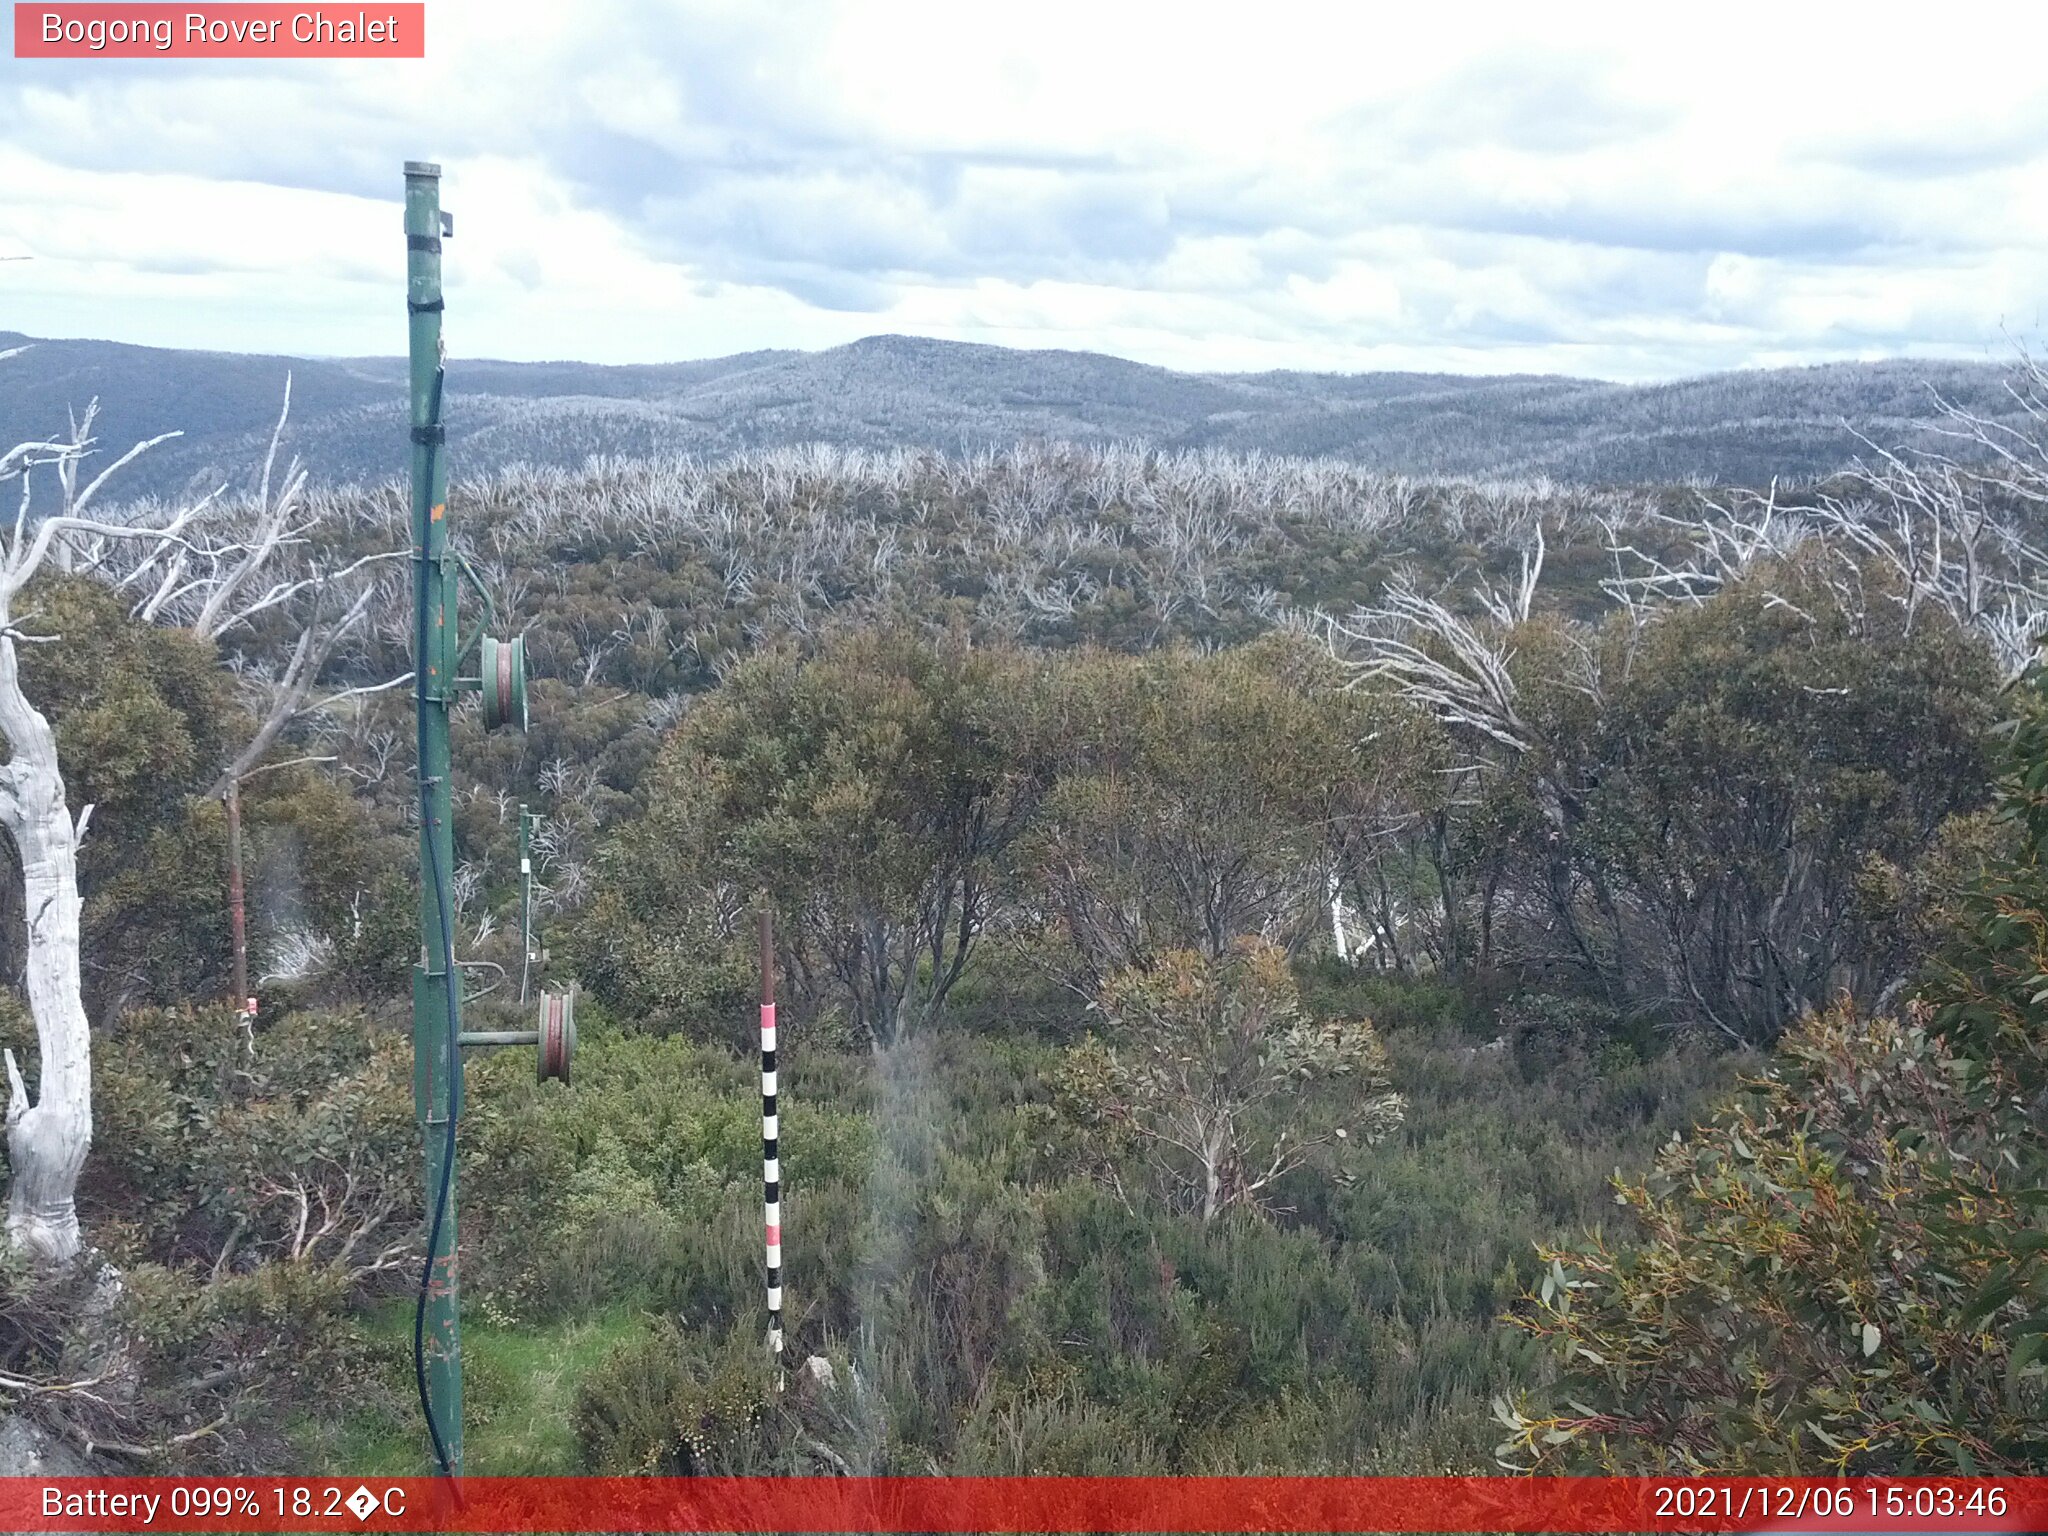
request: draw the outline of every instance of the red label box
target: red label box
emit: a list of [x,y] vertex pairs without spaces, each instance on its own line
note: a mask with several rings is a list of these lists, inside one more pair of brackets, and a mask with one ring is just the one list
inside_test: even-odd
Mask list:
[[97,59],[102,58],[424,58],[425,49],[425,6],[422,0],[342,0],[341,4],[215,3],[29,3],[19,0],[14,4],[14,53],[17,58]]

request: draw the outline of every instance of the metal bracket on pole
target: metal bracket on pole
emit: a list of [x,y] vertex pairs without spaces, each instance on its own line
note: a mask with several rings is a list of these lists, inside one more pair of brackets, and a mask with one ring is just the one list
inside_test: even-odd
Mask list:
[[538,1026],[535,1030],[461,1031],[458,1042],[465,1047],[533,1046],[537,1048],[537,1081],[544,1082],[552,1078],[568,1084],[576,1042],[576,1028],[574,1018],[575,989],[573,985],[563,991],[541,994]]

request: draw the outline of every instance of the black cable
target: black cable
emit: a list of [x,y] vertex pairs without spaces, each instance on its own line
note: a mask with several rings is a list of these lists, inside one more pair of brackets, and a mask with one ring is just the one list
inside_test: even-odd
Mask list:
[[[440,931],[447,1031],[447,1116],[442,1169],[431,1218],[428,1243],[416,1300],[413,1351],[417,1392],[442,1477],[452,1477],[454,1469],[431,1398],[426,1375],[425,1324],[436,1254],[451,1192],[457,1133],[457,1113],[459,984],[454,959],[452,906],[432,824],[432,793],[426,769],[428,686],[427,647],[430,639],[426,619],[427,544],[431,539],[431,522],[422,532],[416,600],[416,762],[425,860],[432,881]],[[445,368],[437,368],[430,400],[429,426],[438,426]],[[432,497],[434,460],[439,440],[428,440],[423,467],[426,495]]]

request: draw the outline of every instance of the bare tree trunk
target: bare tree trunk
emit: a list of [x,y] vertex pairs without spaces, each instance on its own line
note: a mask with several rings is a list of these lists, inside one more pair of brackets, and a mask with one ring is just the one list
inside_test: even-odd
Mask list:
[[[253,528],[243,536],[202,522],[213,496],[143,521],[104,521],[86,511],[109,476],[172,433],[139,442],[79,489],[79,468],[94,448],[95,400],[66,441],[29,441],[0,454],[0,483],[19,478],[23,487],[10,534],[0,534],[0,737],[9,759],[0,769],[0,826],[9,834],[21,866],[26,934],[25,989],[37,1032],[40,1059],[38,1097],[33,1104],[11,1049],[4,1056],[11,1089],[6,1117],[11,1168],[7,1230],[12,1247],[47,1261],[69,1260],[81,1247],[73,1194],[91,1141],[90,1038],[81,985],[81,944],[77,854],[92,807],[70,816],[53,728],[21,690],[13,601],[47,560],[59,571],[74,568],[76,538],[94,541],[93,568],[120,588],[146,576],[157,584],[134,612],[146,622],[170,622],[173,611],[197,604],[190,631],[207,641],[258,615],[311,593],[315,606],[259,733],[215,792],[245,772],[303,706],[321,665],[344,633],[366,614],[374,588],[367,585],[335,624],[320,623],[318,597],[354,572],[386,557],[372,554],[332,574],[313,567],[271,582],[262,594],[236,606],[235,598],[299,532],[290,527],[303,490],[304,472],[293,462],[279,496],[271,497],[271,474],[286,416],[281,414],[265,466]],[[61,490],[61,510],[29,525],[28,476],[53,467]],[[115,545],[137,551],[124,575],[106,562]],[[211,563],[212,578],[187,579]]]
[[230,922],[233,951],[232,960],[233,1006],[238,1014],[247,1015],[249,999],[247,956],[246,905],[242,852],[242,837],[239,780],[231,780],[223,799],[226,815],[228,845]]
[[69,1260],[81,1247],[73,1195],[91,1139],[89,1028],[81,991],[80,914],[76,853],[90,807],[74,822],[67,805],[53,729],[21,692],[13,635],[0,631],[0,724],[12,756],[0,774],[0,822],[12,836],[22,864],[27,928],[26,989],[37,1032],[40,1057],[38,1096],[33,1105],[11,1049],[4,1055],[11,1088],[6,1119],[11,1177],[6,1227],[11,1245],[47,1262]]
[[1223,1153],[1221,1137],[1211,1134],[1205,1141],[1202,1155],[1203,1189],[1201,1219],[1206,1223],[1214,1219],[1222,1207],[1222,1193],[1221,1164]]

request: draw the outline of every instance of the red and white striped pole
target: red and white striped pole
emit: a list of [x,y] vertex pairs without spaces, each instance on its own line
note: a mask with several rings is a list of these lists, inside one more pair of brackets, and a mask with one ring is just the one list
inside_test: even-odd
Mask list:
[[782,1313],[779,1130],[777,1102],[777,1030],[774,994],[774,958],[772,914],[765,904],[759,917],[761,985],[760,1002],[766,1280],[769,1323],[768,1341],[779,1384],[783,1347]]

